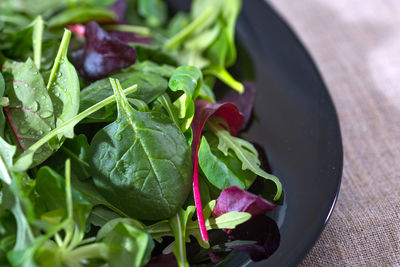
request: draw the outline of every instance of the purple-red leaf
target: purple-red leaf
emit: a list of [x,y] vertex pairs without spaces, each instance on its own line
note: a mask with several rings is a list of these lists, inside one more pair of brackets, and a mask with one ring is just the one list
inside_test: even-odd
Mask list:
[[127,7],[127,3],[126,0],[117,0],[108,8],[116,14],[118,24],[119,23],[125,23],[125,15]]
[[151,44],[151,42],[152,42],[150,38],[139,37],[134,34],[135,33],[129,32],[111,31],[110,30],[109,34],[113,37],[120,39],[121,41],[129,43],[130,42],[134,43]]
[[161,266],[166,267],[178,267],[178,265],[175,257],[173,253],[169,253],[171,254],[161,254],[157,256],[151,258],[150,262],[146,265],[144,266],[147,267],[157,267]]
[[255,244],[237,245],[227,245],[231,248],[240,250],[248,254],[250,258],[254,261],[258,261],[263,260],[267,258],[273,254],[279,246],[280,242],[280,234],[279,229],[274,220],[271,219],[265,215],[259,215],[253,217],[248,221],[244,223],[239,225],[234,229],[231,232],[228,237],[228,241],[231,242],[236,240],[255,241],[257,242]]
[[236,105],[240,112],[243,114],[244,118],[243,124],[243,128],[246,128],[248,125],[251,117],[254,103],[255,100],[256,90],[254,86],[251,82],[245,82],[243,83],[245,90],[243,94],[241,94],[234,90],[229,90],[229,91],[225,96],[223,100],[227,102],[230,102]]
[[81,75],[88,80],[96,80],[107,76],[116,71],[131,65],[136,61],[136,49],[123,42],[117,38],[111,36],[105,31],[95,22],[90,22],[86,25],[85,32],[86,42],[83,49],[74,53],[73,56],[75,65]]
[[242,126],[243,117],[235,105],[229,102],[223,103],[213,103],[202,100],[195,100],[195,114],[191,125],[193,132],[192,152],[193,166],[193,190],[194,198],[200,230],[203,240],[208,242],[208,236],[204,221],[204,217],[202,212],[202,208],[199,184],[198,171],[198,153],[201,137],[201,133],[207,120],[212,116],[218,116],[226,120],[230,127],[231,134],[236,135],[240,130]]
[[248,212],[254,216],[265,213],[274,209],[276,206],[272,203],[266,200],[259,196],[250,193],[236,186],[232,186],[223,190],[217,200],[216,205],[213,211],[213,217],[217,217],[229,212],[233,211]]

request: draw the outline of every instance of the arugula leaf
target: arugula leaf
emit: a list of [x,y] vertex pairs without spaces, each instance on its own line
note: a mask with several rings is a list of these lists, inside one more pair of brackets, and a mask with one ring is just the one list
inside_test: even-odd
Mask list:
[[[53,104],[54,114],[56,121],[56,126],[59,126],[73,117],[77,114],[79,110],[80,92],[79,79],[75,69],[72,64],[68,60],[67,53],[71,32],[67,30],[65,30],[58,52],[53,65],[47,85],[47,89],[51,98]],[[73,129],[69,129],[58,137],[64,136],[71,139],[74,135]]]
[[173,251],[174,254],[180,267],[189,267],[189,264],[186,258],[186,239],[187,241],[186,232],[186,227],[189,221],[193,215],[195,210],[195,206],[190,206],[185,210],[180,210],[175,216],[171,217],[168,221],[172,230],[174,234],[175,241]]
[[167,18],[167,7],[164,1],[162,0],[138,0],[138,11],[141,16],[145,18],[145,20],[146,24],[152,27],[158,27],[164,24]]
[[261,177],[265,178],[274,182],[276,187],[276,192],[273,200],[277,200],[280,198],[282,191],[282,186],[278,178],[273,175],[267,173],[259,167],[261,163],[258,157],[258,153],[252,144],[244,140],[237,137],[231,136],[231,134],[223,128],[214,120],[209,120],[207,125],[213,132],[217,136],[219,141],[218,148],[226,157],[228,154],[228,150],[232,150],[238,158],[242,163],[242,170],[249,170]]
[[254,182],[256,175],[250,171],[246,170],[242,170],[242,162],[232,153],[225,155],[217,149],[218,140],[212,136],[207,136],[208,139],[212,140],[212,144],[211,147],[203,135],[198,154],[199,164],[202,170],[209,182],[221,190],[234,185],[246,190]]
[[[97,133],[93,139],[90,147],[91,159],[91,164],[93,168],[93,179],[98,189],[107,200],[134,218],[153,220],[168,218],[178,210],[186,199],[190,189],[190,177],[191,171],[190,150],[184,136],[179,130],[169,119],[159,112],[140,112],[132,108],[122,91],[118,80],[110,79],[113,88],[117,99],[118,111],[118,117],[116,121],[108,125]],[[141,203],[140,207],[136,203]]]
[[[3,108],[8,122],[6,130],[10,134],[12,143],[19,145],[17,153],[19,154],[31,147],[35,142],[48,133],[55,127],[55,123],[53,115],[53,104],[44,84],[44,82],[35,65],[30,58],[24,63],[7,60],[3,65],[6,82],[6,88],[10,104]],[[32,165],[36,165],[42,162],[52,154],[53,148],[46,144],[35,155]]]
[[112,22],[116,20],[116,14],[113,12],[105,8],[97,6],[76,6],[78,7],[73,7],[66,10],[62,12],[51,18],[48,22],[49,28],[62,27],[71,24],[85,23],[90,21],[107,22]]

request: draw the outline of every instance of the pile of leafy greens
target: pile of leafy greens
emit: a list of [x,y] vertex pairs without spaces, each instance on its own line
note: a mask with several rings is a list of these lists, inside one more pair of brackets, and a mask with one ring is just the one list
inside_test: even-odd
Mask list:
[[[235,22],[241,7],[241,0],[194,0],[189,14],[183,13],[169,14],[164,0],[83,0],[34,0],[26,1],[2,0],[0,6],[0,266],[185,266],[215,263],[222,267],[238,251],[246,252],[255,261],[267,258],[279,246],[279,231],[276,224],[264,214],[274,209],[281,199],[282,189],[278,179],[265,171],[261,159],[264,152],[251,143],[237,136],[248,124],[256,91],[251,84],[238,82],[227,70],[236,60],[236,51],[234,39]],[[217,102],[213,93],[224,85],[232,89],[225,98]],[[252,193],[252,187],[260,191]]]

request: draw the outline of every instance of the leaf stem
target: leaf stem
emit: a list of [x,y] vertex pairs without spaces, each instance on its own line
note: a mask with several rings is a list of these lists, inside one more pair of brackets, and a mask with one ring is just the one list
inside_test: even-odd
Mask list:
[[137,34],[143,37],[150,37],[150,35],[151,33],[149,28],[141,26],[133,25],[111,24],[113,25],[107,25],[103,27],[106,30],[110,30],[124,32],[129,32]]
[[43,27],[43,20],[41,16],[37,16],[39,17],[36,17],[35,22],[32,39],[34,51],[33,52],[34,62],[38,70],[40,70],[41,62],[42,45]]
[[228,71],[223,67],[217,66],[206,68],[203,72],[205,75],[210,74],[215,76],[233,89],[240,93],[244,93],[244,88],[243,84],[234,79]]
[[164,49],[167,50],[172,50],[177,48],[181,42],[189,36],[194,30],[205,22],[211,16],[214,11],[214,7],[209,7],[209,8],[202,12],[203,13],[199,16],[188,25],[175,35],[167,41],[164,45]]
[[65,29],[64,32],[60,46],[55,59],[54,62],[49,78],[47,85],[47,90],[49,91],[56,77],[59,68],[60,62],[64,56],[65,57],[66,57],[69,43],[71,36],[71,31]]

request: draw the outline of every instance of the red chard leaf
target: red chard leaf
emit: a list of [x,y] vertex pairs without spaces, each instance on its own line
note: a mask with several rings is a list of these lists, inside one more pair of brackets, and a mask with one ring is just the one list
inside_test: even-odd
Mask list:
[[229,212],[234,211],[247,212],[255,216],[273,210],[276,206],[272,203],[266,200],[259,196],[250,193],[236,186],[232,186],[223,190],[217,200],[216,205],[212,213],[215,218]]
[[244,93],[241,94],[234,90],[229,90],[227,94],[225,96],[223,100],[227,102],[230,102],[236,105],[240,112],[243,114],[244,118],[243,124],[243,128],[246,128],[248,126],[252,113],[254,102],[255,101],[256,89],[252,83],[250,82],[244,82],[243,84],[245,89]]
[[83,77],[91,81],[103,78],[116,71],[129,66],[135,62],[137,54],[135,49],[117,38],[113,37],[101,28],[97,23],[92,21],[87,24],[85,30],[85,34],[86,42],[82,51],[76,51],[73,55],[75,65]]
[[280,242],[280,234],[279,229],[274,220],[271,219],[265,215],[259,215],[253,217],[248,221],[244,223],[237,226],[236,228],[232,230],[228,237],[228,241],[230,242],[238,240],[251,241],[256,241],[256,243],[251,244],[235,245],[231,245],[227,244],[227,247],[240,250],[248,254],[250,258],[254,261],[260,261],[266,259],[270,256],[276,251],[279,246]]
[[208,241],[208,236],[204,221],[204,217],[202,212],[202,208],[199,184],[198,169],[198,152],[201,138],[201,134],[205,124],[211,116],[218,116],[226,120],[230,127],[231,134],[236,135],[240,130],[242,126],[243,117],[242,115],[234,104],[228,102],[224,103],[213,103],[202,100],[195,100],[195,114],[191,125],[193,132],[192,152],[193,166],[193,192],[199,225],[201,234],[204,241]]

